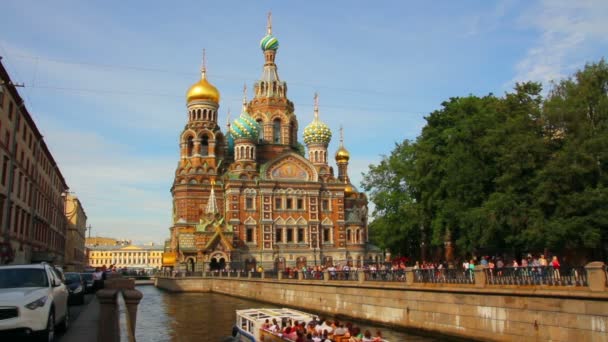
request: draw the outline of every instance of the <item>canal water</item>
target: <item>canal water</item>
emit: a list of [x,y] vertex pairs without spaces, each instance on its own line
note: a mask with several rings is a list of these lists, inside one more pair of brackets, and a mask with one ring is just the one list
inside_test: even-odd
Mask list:
[[[136,326],[136,340],[150,342],[157,341],[172,341],[187,342],[191,341],[204,342],[214,342],[227,341],[235,320],[235,310],[239,309],[269,307],[278,307],[275,305],[213,293],[171,293],[160,290],[153,286],[141,286],[136,288],[143,293],[143,298],[139,305]],[[412,341],[439,341],[439,340],[426,337],[422,337],[391,330],[385,327],[353,322],[364,329],[369,329],[374,336],[377,330],[381,330],[385,339],[391,342]]]

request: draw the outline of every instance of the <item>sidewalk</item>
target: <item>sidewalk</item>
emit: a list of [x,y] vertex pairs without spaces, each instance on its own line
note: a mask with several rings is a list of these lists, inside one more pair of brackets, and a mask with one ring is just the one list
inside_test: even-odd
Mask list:
[[76,321],[72,321],[70,326],[65,334],[58,339],[61,342],[71,342],[92,341],[96,341],[97,339],[99,315],[99,303],[96,296],[94,294],[93,297],[85,309],[81,312]]

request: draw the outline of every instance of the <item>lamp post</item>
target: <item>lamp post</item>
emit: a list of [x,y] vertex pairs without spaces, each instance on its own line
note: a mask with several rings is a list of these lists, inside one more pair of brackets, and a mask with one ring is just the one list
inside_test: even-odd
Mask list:
[[314,265],[317,266],[316,251],[317,247],[317,243],[318,243],[316,235],[312,238],[313,247]]

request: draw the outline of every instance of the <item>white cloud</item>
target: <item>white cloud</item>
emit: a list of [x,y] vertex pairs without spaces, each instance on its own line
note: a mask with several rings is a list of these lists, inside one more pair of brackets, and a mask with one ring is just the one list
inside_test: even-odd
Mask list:
[[525,27],[540,31],[540,37],[537,43],[527,51],[526,56],[515,66],[516,75],[511,82],[531,81],[539,81],[546,85],[551,81],[557,81],[588,62],[589,53],[598,42],[608,42],[608,27],[606,23],[608,16],[608,2],[604,0],[589,0],[577,1],[563,0],[555,1],[543,0],[538,8],[534,8],[519,19]]

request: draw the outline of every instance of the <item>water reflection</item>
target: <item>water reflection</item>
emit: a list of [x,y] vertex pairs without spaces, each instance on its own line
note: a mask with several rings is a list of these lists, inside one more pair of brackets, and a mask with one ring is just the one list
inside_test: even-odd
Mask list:
[[[177,341],[181,342],[196,341],[207,341],[211,342],[222,341],[230,334],[235,318],[235,310],[257,307],[277,307],[276,305],[211,293],[170,293],[159,290],[153,286],[142,286],[138,288],[144,296],[138,308],[136,335],[136,340],[149,342],[160,341]],[[395,331],[391,331],[386,328],[359,324],[363,328],[374,332],[380,329],[387,340],[392,342],[405,341],[435,341],[429,338],[416,336]]]

